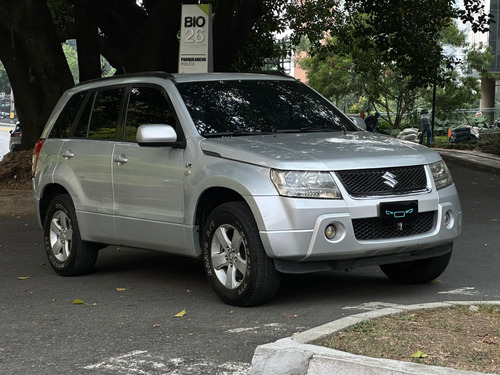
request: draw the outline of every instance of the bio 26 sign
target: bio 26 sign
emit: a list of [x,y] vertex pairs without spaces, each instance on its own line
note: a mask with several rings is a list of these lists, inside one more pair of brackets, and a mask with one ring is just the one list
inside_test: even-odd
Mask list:
[[179,73],[204,73],[212,71],[212,63],[211,6],[208,4],[202,4],[196,5],[188,4],[182,6],[180,40],[179,63],[178,69]]
[[185,33],[185,43],[204,43],[205,39],[206,30],[204,28],[207,22],[206,17],[200,16],[191,16],[183,18]]

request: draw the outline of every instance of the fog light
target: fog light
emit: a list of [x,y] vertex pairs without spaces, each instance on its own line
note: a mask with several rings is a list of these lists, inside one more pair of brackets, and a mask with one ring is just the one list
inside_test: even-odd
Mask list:
[[330,224],[325,229],[325,237],[330,240],[334,239],[336,235],[337,231],[335,226]]
[[451,211],[447,211],[444,218],[444,223],[446,227],[448,227],[452,221],[452,213]]

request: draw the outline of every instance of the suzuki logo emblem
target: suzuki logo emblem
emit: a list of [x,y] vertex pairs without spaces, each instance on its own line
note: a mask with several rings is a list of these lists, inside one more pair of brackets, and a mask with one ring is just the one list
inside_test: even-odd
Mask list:
[[385,180],[384,183],[392,188],[394,188],[398,183],[398,182],[395,175],[389,172],[385,172],[385,174],[381,177]]

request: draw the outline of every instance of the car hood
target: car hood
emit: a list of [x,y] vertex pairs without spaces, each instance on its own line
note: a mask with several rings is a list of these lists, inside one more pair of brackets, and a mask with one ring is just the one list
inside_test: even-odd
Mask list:
[[201,140],[201,148],[206,154],[272,168],[290,170],[340,170],[366,168],[384,168],[389,167],[427,164],[441,160],[439,154],[428,148],[411,142],[400,140],[384,135],[362,132],[340,133],[309,133],[241,136],[205,139]]

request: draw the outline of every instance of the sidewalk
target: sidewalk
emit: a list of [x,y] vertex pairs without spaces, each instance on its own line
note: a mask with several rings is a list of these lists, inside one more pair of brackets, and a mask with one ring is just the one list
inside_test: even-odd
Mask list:
[[313,341],[330,335],[362,321],[384,316],[418,310],[462,305],[485,304],[500,305],[500,301],[484,301],[478,302],[469,301],[465,302],[455,302],[433,303],[410,305],[396,305],[392,307],[353,315],[338,320],[272,343],[258,346],[255,351],[252,361],[252,375],[423,375],[486,375],[485,373],[481,373],[400,361],[388,359],[366,357],[310,344]]
[[439,152],[443,159],[448,160],[452,160],[460,162],[463,165],[467,167],[471,167],[475,169],[480,169],[488,172],[495,173],[500,172],[500,156],[477,151],[456,150],[448,149],[435,149],[435,151]]
[[[315,340],[345,329],[354,324],[381,316],[400,313],[406,311],[421,309],[428,309],[460,304],[473,304],[478,302],[446,302],[444,303],[432,303],[407,306],[400,305],[393,308],[382,309],[343,318],[275,342],[258,346],[255,351],[252,361],[252,375],[388,375],[486,375],[483,373],[471,372],[386,359],[372,358],[352,354],[309,344]],[[465,167],[483,170],[492,173],[500,173],[500,156],[476,151],[471,151],[444,149],[434,149],[447,161],[457,162]],[[484,302],[480,303],[500,304],[499,301]]]

